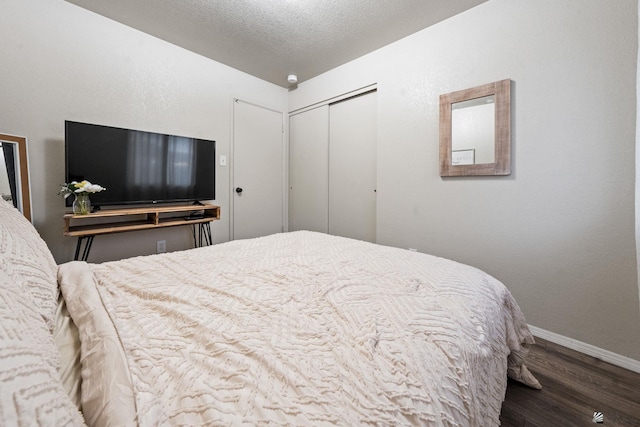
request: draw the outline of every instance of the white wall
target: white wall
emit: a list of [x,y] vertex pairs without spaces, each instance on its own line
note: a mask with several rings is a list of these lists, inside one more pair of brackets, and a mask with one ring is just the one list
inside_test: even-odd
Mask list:
[[[479,267],[501,280],[512,291],[531,325],[640,361],[640,319],[634,235],[634,158],[637,33],[637,0],[492,0],[473,9],[299,85],[289,96],[290,111],[376,81],[378,86],[378,242],[443,256]],[[512,102],[512,174],[508,177],[440,178],[438,164],[438,95],[507,78],[513,79]]]
[[[61,0],[3,0],[0,16],[0,53],[2,64],[0,83],[0,132],[28,137],[34,224],[51,248],[58,263],[73,258],[75,239],[62,237],[62,216],[65,210],[62,198],[56,195],[60,184],[64,182],[64,120],[72,120],[217,140],[217,154],[230,155],[232,97],[241,97],[285,111],[287,103],[286,90],[147,35]],[[192,247],[190,227],[176,228],[96,237],[90,257],[90,261],[100,261],[155,252],[155,240],[166,239],[168,251]],[[213,225],[214,241],[219,242],[229,240],[229,168],[217,167],[216,203],[220,205],[222,219]]]

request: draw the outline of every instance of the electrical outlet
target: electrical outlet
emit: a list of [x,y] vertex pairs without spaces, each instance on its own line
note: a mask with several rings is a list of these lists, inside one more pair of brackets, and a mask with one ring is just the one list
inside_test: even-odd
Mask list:
[[417,252],[419,251],[415,248],[408,248],[408,250],[413,252]]
[[166,251],[166,240],[158,240],[156,246],[157,252],[158,254],[167,252]]

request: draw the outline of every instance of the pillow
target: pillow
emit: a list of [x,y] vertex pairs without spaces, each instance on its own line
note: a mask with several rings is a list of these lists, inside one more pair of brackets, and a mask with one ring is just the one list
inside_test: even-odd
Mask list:
[[53,334],[53,338],[59,353],[60,359],[59,374],[63,385],[67,393],[77,408],[81,410],[81,345],[77,327],[70,316],[67,309],[65,300],[60,293]]
[[86,262],[73,261],[61,265],[58,273],[66,303],[79,332],[81,349],[81,406],[86,422],[90,425],[100,426],[104,425],[127,426],[138,424],[134,392],[126,355],[115,327],[105,308],[96,286],[92,270]]
[[0,199],[0,270],[2,270],[28,294],[49,327],[49,332],[53,329],[59,291],[57,284],[57,265],[48,247],[35,228],[13,205]]
[[0,270],[0,391],[0,425],[59,426],[84,426],[83,417],[70,400],[59,378],[58,369],[58,354],[51,334],[41,315],[29,297],[25,296],[20,286]]

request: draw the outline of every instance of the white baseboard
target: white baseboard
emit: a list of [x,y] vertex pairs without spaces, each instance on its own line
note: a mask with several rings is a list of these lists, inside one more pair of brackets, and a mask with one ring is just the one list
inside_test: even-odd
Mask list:
[[626,357],[598,347],[570,338],[558,334],[530,325],[528,326],[533,335],[568,348],[588,355],[612,364],[629,370],[640,374],[640,361]]

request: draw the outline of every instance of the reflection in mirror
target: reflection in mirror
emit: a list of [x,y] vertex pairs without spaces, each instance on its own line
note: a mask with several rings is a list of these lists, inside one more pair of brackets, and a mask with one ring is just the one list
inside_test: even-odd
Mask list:
[[15,171],[15,156],[12,144],[4,143],[0,142],[0,196],[6,201],[12,202],[17,209],[18,205],[18,200],[16,188]]
[[510,162],[510,79],[500,81],[439,96],[440,98],[440,176],[503,175],[509,175],[511,171]]
[[452,104],[452,165],[494,163],[495,159],[495,95],[488,96]]
[[27,219],[31,220],[31,205],[28,174],[28,165],[26,149],[26,138],[9,135],[0,134],[0,195],[3,199],[11,202]]

